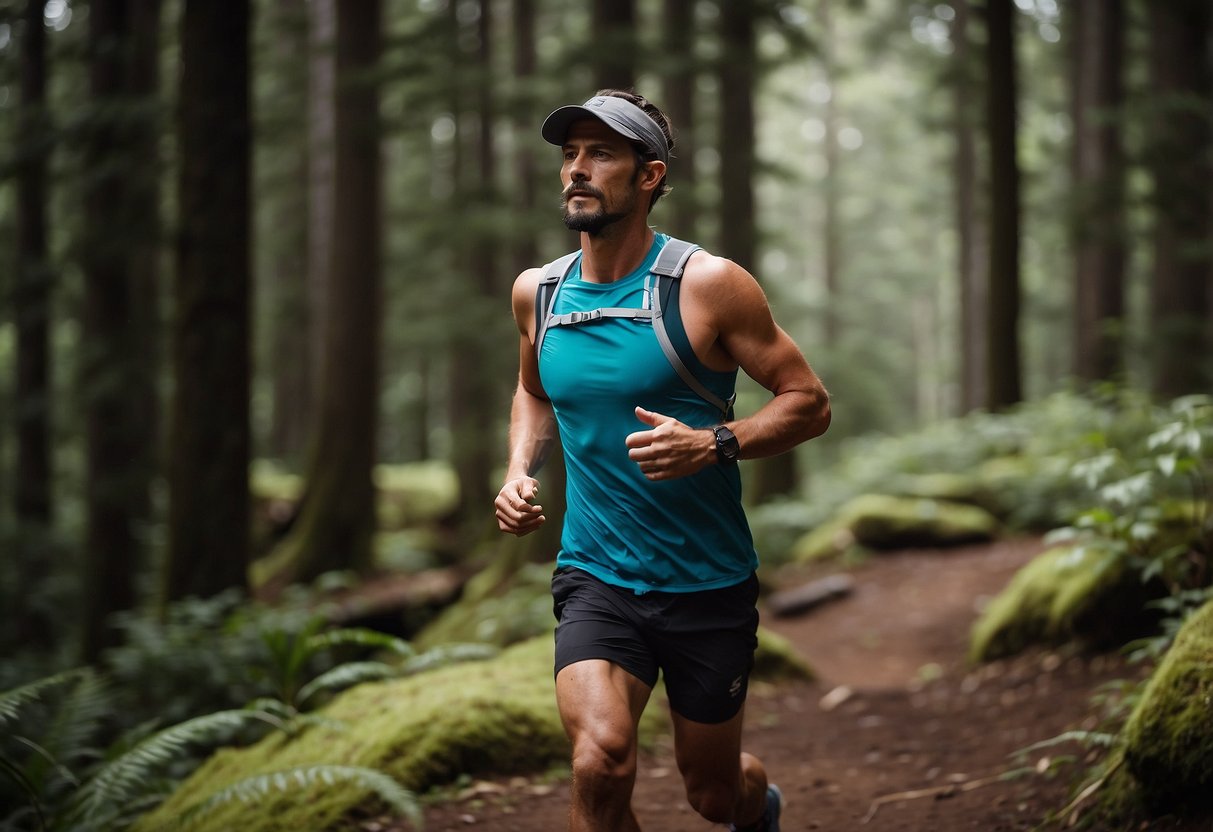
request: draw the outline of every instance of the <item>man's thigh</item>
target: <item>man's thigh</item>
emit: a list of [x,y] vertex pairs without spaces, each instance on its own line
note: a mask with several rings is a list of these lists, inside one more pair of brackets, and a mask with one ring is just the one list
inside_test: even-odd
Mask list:
[[692,792],[715,788],[730,791],[737,788],[740,782],[740,756],[744,709],[725,722],[713,723],[698,723],[676,713],[671,714],[674,730],[676,760],[688,791]]

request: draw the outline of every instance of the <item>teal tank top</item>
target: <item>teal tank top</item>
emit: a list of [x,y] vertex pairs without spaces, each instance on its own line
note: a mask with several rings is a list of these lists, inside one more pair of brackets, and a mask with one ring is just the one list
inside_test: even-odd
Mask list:
[[[747,579],[758,565],[751,534],[742,506],[740,474],[736,465],[712,465],[689,477],[659,482],[648,481],[628,455],[625,438],[633,432],[651,429],[635,417],[635,406],[673,417],[692,427],[706,428],[719,423],[719,412],[685,385],[663,353],[649,320],[608,318],[575,326],[552,327],[546,334],[539,357],[540,376],[556,415],[567,472],[567,505],[557,566],[579,568],[608,583],[637,591],[689,592],[729,586]],[[555,314],[611,307],[642,308],[650,269],[669,237],[659,234],[645,259],[636,270],[618,281],[603,284],[581,281],[580,261],[573,265],[556,298]],[[666,312],[667,330],[694,374],[711,391],[726,399],[733,394],[737,372],[713,372],[694,359],[675,303]]]

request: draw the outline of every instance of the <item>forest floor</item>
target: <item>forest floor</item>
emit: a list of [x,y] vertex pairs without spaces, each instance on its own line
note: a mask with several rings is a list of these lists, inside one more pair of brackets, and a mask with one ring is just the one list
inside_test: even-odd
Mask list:
[[[1043,765],[1043,757],[1083,753],[1074,745],[1039,750],[1017,761],[1015,751],[1071,729],[1095,727],[1093,693],[1112,680],[1139,678],[1145,671],[1114,654],[1093,656],[1042,650],[976,668],[966,663],[968,633],[980,609],[1041,546],[1036,540],[1012,540],[947,550],[915,550],[881,555],[847,571],[856,579],[853,593],[795,618],[762,617],[765,626],[789,639],[818,673],[815,682],[751,685],[744,747],[759,756],[786,796],[783,831],[815,830],[881,832],[1006,832],[1032,829],[1067,803],[1076,767],[1063,767],[1051,777],[1033,773],[1006,780],[999,776],[1017,767]],[[550,776],[479,781],[426,805],[426,832],[557,832],[566,828],[568,779]],[[642,828],[662,832],[702,832],[719,828],[699,818],[687,805],[668,741],[642,756],[633,804]],[[842,568],[786,568],[767,579],[779,588],[794,587]],[[1155,823],[1148,828],[1207,832],[1208,826]],[[367,829],[402,829],[394,824],[369,822]],[[649,708],[665,706],[655,698]]]

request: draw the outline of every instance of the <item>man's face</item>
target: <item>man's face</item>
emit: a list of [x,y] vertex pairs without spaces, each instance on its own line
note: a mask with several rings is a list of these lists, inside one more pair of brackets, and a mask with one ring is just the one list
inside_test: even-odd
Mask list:
[[562,149],[563,159],[561,175],[563,185],[564,221],[569,229],[596,235],[612,224],[631,214],[637,207],[640,190],[637,185],[642,168],[631,143],[595,118],[578,120],[571,127]]

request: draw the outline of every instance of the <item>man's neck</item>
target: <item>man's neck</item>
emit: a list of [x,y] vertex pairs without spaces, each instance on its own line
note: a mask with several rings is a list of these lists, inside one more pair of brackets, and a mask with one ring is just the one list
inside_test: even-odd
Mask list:
[[581,279],[588,282],[607,283],[617,281],[634,271],[645,259],[654,239],[654,232],[647,225],[645,217],[639,217],[635,220],[623,220],[607,228],[600,234],[594,235],[584,232],[580,234],[582,254]]

